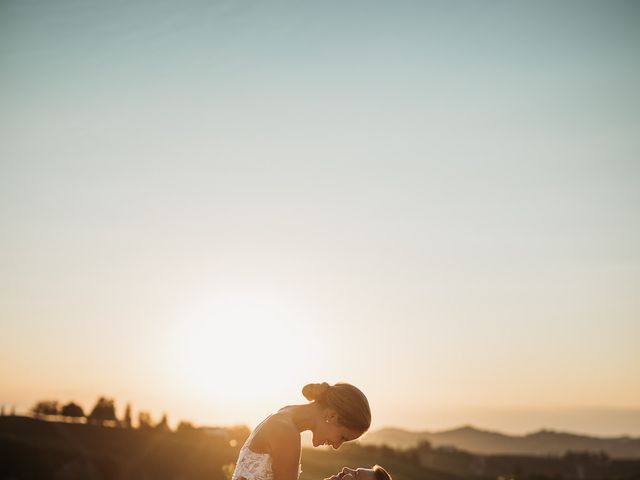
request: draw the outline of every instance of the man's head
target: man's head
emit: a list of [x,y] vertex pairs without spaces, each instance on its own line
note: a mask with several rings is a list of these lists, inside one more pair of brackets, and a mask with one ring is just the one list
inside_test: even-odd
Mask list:
[[353,469],[346,467],[339,473],[329,478],[328,480],[392,480],[388,472],[383,467],[376,465],[371,468],[361,468]]

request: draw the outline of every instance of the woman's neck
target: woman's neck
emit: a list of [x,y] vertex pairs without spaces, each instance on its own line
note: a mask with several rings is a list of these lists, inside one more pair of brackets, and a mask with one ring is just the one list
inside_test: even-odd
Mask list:
[[304,431],[311,430],[315,424],[316,418],[319,412],[319,405],[315,403],[309,403],[311,404],[296,405],[284,407],[281,412],[288,414],[300,433]]

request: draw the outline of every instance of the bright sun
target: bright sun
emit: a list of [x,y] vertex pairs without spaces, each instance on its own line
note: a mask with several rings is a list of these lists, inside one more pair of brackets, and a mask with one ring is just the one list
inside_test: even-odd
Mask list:
[[305,371],[304,357],[310,355],[310,348],[319,341],[308,319],[303,318],[300,308],[275,296],[264,293],[249,293],[222,292],[203,301],[197,302],[180,314],[172,333],[170,351],[171,369],[184,387],[194,394],[220,398],[234,402],[265,400],[279,392],[291,390],[291,386],[308,380],[310,371]]

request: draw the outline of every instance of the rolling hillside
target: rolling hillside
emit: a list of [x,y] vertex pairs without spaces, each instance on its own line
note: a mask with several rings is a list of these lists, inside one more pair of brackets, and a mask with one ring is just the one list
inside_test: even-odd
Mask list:
[[604,452],[612,458],[640,458],[640,438],[621,437],[613,438],[592,437],[544,430],[523,436],[515,436],[481,430],[467,426],[456,429],[439,432],[413,432],[400,429],[388,428],[368,433],[361,441],[365,445],[386,445],[390,447],[404,449],[416,447],[420,442],[427,441],[434,447],[451,446],[463,450],[479,454],[558,455],[563,455],[568,452]]

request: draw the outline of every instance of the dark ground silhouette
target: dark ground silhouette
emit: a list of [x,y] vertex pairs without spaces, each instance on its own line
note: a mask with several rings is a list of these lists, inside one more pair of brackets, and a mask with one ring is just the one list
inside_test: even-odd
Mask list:
[[[246,428],[217,428],[199,429],[184,421],[175,433],[164,428],[127,428],[86,423],[50,421],[28,417],[0,416],[0,480],[77,480],[227,480],[240,447],[248,432]],[[367,446],[351,443],[337,451],[303,449],[301,480],[321,480],[345,466],[356,467],[380,464],[387,468],[395,480],[458,480],[462,479],[487,480],[505,479],[518,480],[640,480],[640,460],[616,460],[601,454],[574,453],[556,457],[500,455],[477,455],[450,448],[432,448],[427,442],[409,450],[396,450],[383,446]]]

